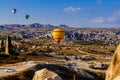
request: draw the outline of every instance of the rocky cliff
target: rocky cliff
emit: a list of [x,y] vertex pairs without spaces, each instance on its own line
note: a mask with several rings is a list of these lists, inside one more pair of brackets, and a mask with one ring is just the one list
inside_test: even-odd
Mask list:
[[119,44],[115,52],[114,53],[111,63],[107,71],[106,72],[106,80],[120,80],[120,44]]

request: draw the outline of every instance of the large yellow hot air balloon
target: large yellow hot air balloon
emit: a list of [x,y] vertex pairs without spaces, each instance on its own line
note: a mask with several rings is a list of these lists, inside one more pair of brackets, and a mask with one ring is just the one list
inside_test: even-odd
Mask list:
[[55,41],[58,43],[64,38],[65,32],[64,30],[60,28],[57,28],[52,31],[52,35]]

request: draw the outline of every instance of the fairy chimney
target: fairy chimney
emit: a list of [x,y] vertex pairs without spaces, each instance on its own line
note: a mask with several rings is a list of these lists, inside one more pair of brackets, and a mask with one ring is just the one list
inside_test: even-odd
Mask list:
[[12,48],[12,45],[11,40],[9,36],[7,36],[5,46],[5,54],[8,55],[9,55]]
[[108,70],[106,72],[106,79],[104,80],[120,80],[120,44],[119,44],[115,52],[114,53],[111,63],[109,66]]

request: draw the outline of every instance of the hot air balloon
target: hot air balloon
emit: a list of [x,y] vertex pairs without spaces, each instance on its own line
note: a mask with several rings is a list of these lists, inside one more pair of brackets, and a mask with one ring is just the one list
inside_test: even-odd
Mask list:
[[18,11],[16,9],[12,9],[12,13],[14,14]]
[[58,43],[64,38],[65,32],[64,30],[60,28],[57,28],[52,31],[52,35],[55,41]]
[[26,21],[29,17],[29,15],[25,15],[25,16]]

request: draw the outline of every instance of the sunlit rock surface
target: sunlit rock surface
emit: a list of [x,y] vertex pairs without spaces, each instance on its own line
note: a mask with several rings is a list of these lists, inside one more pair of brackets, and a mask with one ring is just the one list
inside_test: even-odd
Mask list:
[[104,80],[120,80],[120,43],[116,50],[111,61],[111,63],[107,71],[106,72],[106,79]]
[[55,73],[51,71],[47,70],[49,69],[44,68],[44,69],[37,71],[36,71],[34,76],[32,80],[62,80],[60,76],[59,76]]

